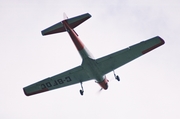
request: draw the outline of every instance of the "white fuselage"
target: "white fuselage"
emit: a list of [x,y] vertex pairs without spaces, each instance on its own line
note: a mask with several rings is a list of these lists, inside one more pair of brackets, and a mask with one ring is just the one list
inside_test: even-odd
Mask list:
[[76,32],[71,28],[70,27],[66,21],[62,21],[63,24],[66,29],[66,30],[70,36],[77,49],[79,53],[82,58],[82,64],[81,64],[85,71],[86,71],[87,75],[93,79],[95,79],[98,84],[99,82],[99,84],[103,89],[107,89],[108,87],[107,82],[108,84],[108,81],[105,76],[99,69],[96,61],[91,54],[84,45],[79,38]]

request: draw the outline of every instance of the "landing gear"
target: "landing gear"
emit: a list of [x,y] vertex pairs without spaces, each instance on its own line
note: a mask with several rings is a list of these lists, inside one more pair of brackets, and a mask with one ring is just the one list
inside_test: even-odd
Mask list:
[[119,76],[115,74],[115,71],[113,71],[115,78],[117,81],[121,81],[120,80]]
[[81,87],[80,94],[83,95],[84,91],[82,84],[82,81],[80,81]]
[[120,80],[120,79],[118,75],[115,77],[119,82]]
[[84,91],[82,90],[80,90],[80,94],[83,95]]

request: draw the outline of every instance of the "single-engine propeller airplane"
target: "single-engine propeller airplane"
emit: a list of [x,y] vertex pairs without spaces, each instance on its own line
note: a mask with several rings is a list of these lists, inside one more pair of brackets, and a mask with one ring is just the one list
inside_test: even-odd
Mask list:
[[[64,20],[42,31],[42,35],[48,35],[67,31],[76,47],[79,53],[82,58],[82,64],[76,67],[64,72],[51,77],[45,79],[33,84],[23,88],[25,95],[28,96],[44,92],[63,87],[68,86],[79,83],[81,84],[81,87],[80,94],[83,95],[84,91],[82,83],[93,79],[101,86],[101,89],[107,90],[108,88],[108,82],[109,82],[106,76],[105,75],[110,72],[113,71],[119,67],[135,59],[164,44],[165,43],[163,39],[158,36],[152,38],[147,40],[131,46],[119,51],[113,53],[103,57],[96,59],[93,58],[85,46],[81,41],[78,36],[78,35],[74,30],[74,28],[81,24],[83,22],[91,17],[92,16],[88,13],[71,18],[67,18],[67,17],[64,13]],[[120,80],[119,76],[114,73],[115,78],[119,81]]]

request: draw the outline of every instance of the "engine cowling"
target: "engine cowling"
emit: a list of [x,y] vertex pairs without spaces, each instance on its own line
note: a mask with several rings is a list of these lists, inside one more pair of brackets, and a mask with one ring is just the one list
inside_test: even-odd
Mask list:
[[109,80],[105,78],[103,81],[97,83],[105,90],[109,89],[108,88],[108,84]]

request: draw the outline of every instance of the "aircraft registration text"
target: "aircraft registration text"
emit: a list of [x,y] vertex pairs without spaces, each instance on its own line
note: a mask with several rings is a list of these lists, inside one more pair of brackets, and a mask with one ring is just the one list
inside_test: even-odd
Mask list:
[[43,89],[52,87],[66,83],[70,82],[73,80],[68,76],[63,79],[60,79],[54,80],[50,82],[51,81],[41,84],[41,88]]

